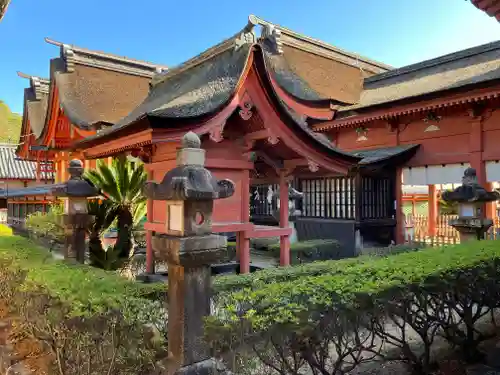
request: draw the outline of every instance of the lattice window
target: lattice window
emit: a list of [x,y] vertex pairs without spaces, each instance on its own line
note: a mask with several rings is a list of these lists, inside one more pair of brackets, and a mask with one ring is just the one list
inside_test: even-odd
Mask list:
[[302,209],[302,215],[308,217],[336,218],[343,219],[355,219],[355,189],[354,178],[348,177],[327,177],[329,178],[309,179],[304,179],[299,181],[299,190],[304,193],[304,197]]

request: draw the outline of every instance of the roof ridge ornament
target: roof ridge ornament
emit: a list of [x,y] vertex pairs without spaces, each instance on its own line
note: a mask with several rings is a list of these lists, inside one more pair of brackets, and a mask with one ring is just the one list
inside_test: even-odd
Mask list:
[[234,41],[235,48],[236,52],[238,50],[243,46],[249,44],[253,44],[257,43],[257,36],[253,28],[254,25],[249,22],[247,26]]
[[282,33],[279,28],[272,24],[265,24],[263,27],[261,37],[264,41],[265,40],[269,41],[274,50],[274,53],[281,55],[283,54],[283,43],[281,39]]
[[65,61],[66,65],[66,70],[69,74],[70,73],[74,72],[75,62],[75,54],[73,50],[70,45],[64,44],[62,44],[61,49],[61,56],[64,61]]

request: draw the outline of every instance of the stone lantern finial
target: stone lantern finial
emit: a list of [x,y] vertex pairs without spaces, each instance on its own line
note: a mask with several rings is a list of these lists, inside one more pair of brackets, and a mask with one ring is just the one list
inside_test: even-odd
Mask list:
[[181,141],[181,148],[185,149],[186,148],[192,148],[197,149],[201,148],[201,141],[199,137],[196,133],[195,133],[191,131],[184,135]]
[[70,179],[81,179],[83,175],[84,171],[84,167],[82,161],[78,159],[74,159],[70,161],[69,165],[68,170],[70,177]]
[[199,166],[203,167],[205,164],[205,150],[201,149],[201,141],[198,135],[191,131],[183,136],[181,140],[181,146],[177,153],[177,166]]

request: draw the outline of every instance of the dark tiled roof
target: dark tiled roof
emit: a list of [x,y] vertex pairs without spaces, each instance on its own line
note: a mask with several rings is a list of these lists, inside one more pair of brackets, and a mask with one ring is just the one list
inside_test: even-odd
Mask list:
[[365,79],[364,90],[361,94],[359,103],[341,109],[342,112],[403,100],[437,92],[500,79],[500,41],[468,49],[440,57],[379,74]]
[[363,159],[358,163],[361,165],[368,165],[388,160],[394,157],[399,156],[405,153],[410,153],[416,150],[420,145],[402,145],[400,146],[382,148],[355,151],[351,153]]
[[[286,57],[286,53],[276,53],[276,41],[271,42],[272,38],[265,36],[258,39],[252,29],[255,25],[249,24],[241,32],[182,64],[154,77],[151,90],[147,98],[127,116],[119,121],[116,125],[100,131],[98,137],[114,132],[144,117],[157,117],[166,119],[193,119],[210,115],[229,102],[248,63],[250,54],[254,51],[261,54],[264,58],[267,71],[286,92],[299,99],[312,102],[329,101],[337,103],[331,95],[317,90],[295,69],[290,64]],[[312,59],[313,53],[304,52]]]
[[[16,145],[0,145],[0,180],[5,179],[13,179],[36,180],[36,162],[22,160],[18,159],[15,153]],[[53,173],[48,174],[46,173],[42,173],[42,179],[47,179],[45,178],[53,179]]]
[[166,118],[193,118],[205,115],[213,112],[228,102],[233,94],[247,62],[251,47],[248,43],[237,49],[230,48],[206,61],[202,64],[197,65],[153,86],[147,98],[127,116],[118,122],[117,128],[128,124],[142,117],[147,116]]

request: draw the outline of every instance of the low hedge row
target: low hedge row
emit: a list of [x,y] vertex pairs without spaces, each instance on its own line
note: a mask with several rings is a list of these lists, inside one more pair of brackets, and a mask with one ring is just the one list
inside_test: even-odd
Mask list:
[[[299,241],[290,245],[290,256],[292,265],[300,264],[314,261],[332,259],[338,259],[338,249],[341,247],[338,241],[331,239],[313,239],[315,240]],[[269,246],[269,250],[275,257],[279,258],[281,250],[280,242]]]
[[[30,241],[22,237],[6,235],[5,231],[1,229],[0,244],[0,282],[2,286],[0,293],[1,311],[7,310],[19,329],[16,335],[27,336],[38,341],[52,358],[53,373],[64,374],[77,374],[83,366],[87,374],[135,374],[150,370],[155,362],[155,356],[164,349],[157,345],[166,334],[166,315],[163,304],[165,289],[164,284],[140,284],[126,280],[115,274],[87,266],[71,264],[55,260],[45,249],[37,247]],[[161,340],[154,343],[148,339],[152,335]]]
[[[291,359],[298,360],[320,373],[326,368],[317,361],[320,355],[328,357],[340,373],[352,369],[345,361],[356,353],[366,353],[355,357],[360,361],[375,350],[374,337],[378,337],[380,342],[389,342],[402,350],[400,355],[418,373],[429,373],[431,368],[430,348],[436,336],[441,335],[453,345],[461,349],[464,358],[471,361],[479,357],[478,344],[487,338],[478,332],[477,322],[500,305],[500,285],[498,278],[500,267],[500,247],[497,241],[482,241],[441,248],[431,248],[379,258],[365,257],[334,262],[324,262],[303,266],[306,270],[301,278],[292,270],[289,276],[285,270],[277,270],[280,274],[274,276],[274,282],[259,282],[257,286],[250,285],[220,300],[222,313],[207,320],[207,336],[220,351],[249,342],[259,358],[275,369],[282,368],[284,373],[293,373]],[[409,336],[394,333],[389,327],[397,326],[402,332],[411,329],[424,348],[423,353],[413,351]],[[334,359],[330,351],[338,352]]]
[[[266,284],[271,283],[290,281],[301,278],[329,274],[336,274],[340,272],[348,272],[350,268],[360,263],[369,262],[374,258],[390,256],[396,254],[415,251],[421,249],[416,245],[398,245],[390,248],[379,249],[379,251],[372,250],[369,254],[353,258],[347,258],[339,260],[315,261],[317,262],[299,264],[292,267],[282,267],[263,270],[248,274],[240,275],[232,275],[216,277],[213,285],[214,293],[217,294],[224,292],[232,292],[239,289],[250,288],[257,289]],[[306,251],[312,248],[317,248],[319,244],[315,241],[305,241],[293,248],[297,251]],[[333,248],[338,248],[338,242],[334,240],[320,240],[321,248],[330,248],[330,243]]]

